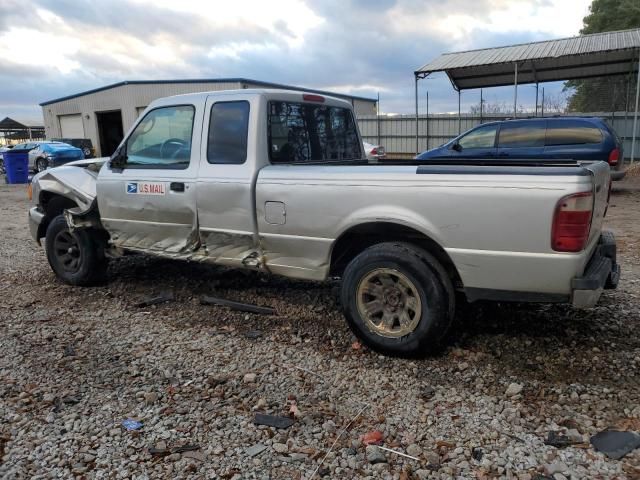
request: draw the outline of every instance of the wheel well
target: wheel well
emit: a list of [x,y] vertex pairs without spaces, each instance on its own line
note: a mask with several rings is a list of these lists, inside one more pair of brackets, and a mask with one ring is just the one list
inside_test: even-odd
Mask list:
[[61,195],[45,191],[41,193],[39,200],[39,205],[44,212],[45,216],[39,227],[38,235],[40,239],[45,236],[47,228],[51,220],[62,213],[67,209],[73,208],[78,206],[74,201]]
[[348,263],[360,253],[370,246],[383,242],[400,241],[413,244],[422,248],[438,260],[449,276],[455,288],[462,287],[461,278],[454,264],[448,254],[438,243],[421,232],[406,226],[388,222],[373,222],[359,225],[350,229],[342,234],[333,245],[331,256],[331,265],[330,269],[331,275],[341,276]]

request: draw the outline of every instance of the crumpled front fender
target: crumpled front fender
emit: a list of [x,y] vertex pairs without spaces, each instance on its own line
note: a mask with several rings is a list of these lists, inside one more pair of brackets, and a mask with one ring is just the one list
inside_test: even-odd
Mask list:
[[98,172],[93,169],[77,166],[65,165],[60,167],[49,169],[37,174],[32,180],[33,198],[36,203],[40,203],[42,193],[47,192],[65,197],[73,201],[78,205],[78,209],[74,213],[80,214],[90,210],[96,197],[96,184]]

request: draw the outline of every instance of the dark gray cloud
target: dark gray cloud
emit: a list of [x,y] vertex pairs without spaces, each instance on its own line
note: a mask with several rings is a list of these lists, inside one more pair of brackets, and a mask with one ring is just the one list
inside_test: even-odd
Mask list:
[[[473,15],[480,21],[507,0],[338,0],[307,1],[309,8],[325,22],[306,31],[301,47],[290,44],[297,26],[291,19],[275,21],[270,28],[246,22],[213,26],[203,16],[166,10],[161,7],[122,0],[113,0],[109,2],[61,0],[0,0],[0,35],[13,25],[38,28],[37,8],[52,12],[64,20],[64,25],[46,24],[47,33],[69,35],[71,31],[87,42],[67,57],[82,68],[62,73],[44,58],[37,60],[32,67],[3,62],[0,67],[0,117],[11,113],[13,107],[22,114],[30,108],[37,118],[39,102],[123,80],[142,79],[241,77],[320,88],[335,87],[359,95],[373,97],[380,91],[383,111],[411,113],[413,109],[413,71],[442,53],[461,49],[454,37],[433,29],[433,25],[411,25],[410,33],[391,21],[400,13],[406,18],[439,18],[443,13]],[[143,62],[129,62],[88,40],[96,35],[103,41],[120,45],[124,54],[132,41],[151,48],[159,44],[172,44],[179,53],[180,63],[169,63],[160,58],[145,58]],[[421,105],[429,90],[431,111],[452,111],[457,109],[457,97],[444,75],[420,83]],[[537,40],[544,35],[524,28],[521,34],[500,34],[477,28],[466,34],[465,43],[476,48]],[[463,106],[478,102],[478,92],[463,93]],[[224,48],[234,44],[246,45],[237,55],[224,55]],[[495,89],[496,98],[509,99],[510,91]],[[550,0],[532,0],[535,5],[544,5]],[[28,15],[30,21],[18,23],[21,15]],[[368,89],[351,89],[361,85],[371,85]],[[211,55],[212,49],[219,54]]]

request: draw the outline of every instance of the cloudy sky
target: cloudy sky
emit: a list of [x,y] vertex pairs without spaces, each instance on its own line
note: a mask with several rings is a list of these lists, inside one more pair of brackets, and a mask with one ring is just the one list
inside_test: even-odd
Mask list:
[[[124,80],[150,79],[244,77],[374,97],[380,92],[382,109],[386,112],[409,113],[413,107],[413,71],[441,53],[577,35],[591,0],[179,0],[0,0],[0,119],[7,115],[17,119],[41,122],[39,102]],[[457,108],[457,97],[443,76],[420,83],[421,97],[429,88],[432,111],[451,111]],[[502,89],[485,92],[485,98],[498,101],[510,95]],[[523,86],[521,96],[523,103],[533,103],[534,89]],[[478,92],[463,93],[464,104],[478,103]]]

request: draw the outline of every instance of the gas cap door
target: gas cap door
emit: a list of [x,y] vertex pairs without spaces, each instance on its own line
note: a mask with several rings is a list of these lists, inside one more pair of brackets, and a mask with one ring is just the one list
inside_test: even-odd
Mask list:
[[265,221],[270,224],[277,225],[284,225],[286,222],[286,211],[284,202],[272,201],[265,201]]

